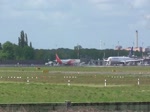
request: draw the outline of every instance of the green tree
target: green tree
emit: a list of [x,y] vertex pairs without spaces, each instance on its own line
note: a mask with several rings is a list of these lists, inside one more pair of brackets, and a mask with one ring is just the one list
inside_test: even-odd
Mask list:
[[25,37],[24,39],[25,35],[24,37],[24,31],[21,31],[20,36],[20,41],[21,39],[20,43],[21,47],[24,47],[25,43]]
[[39,51],[37,48],[35,51],[34,49],[35,59],[35,60],[46,60],[49,59],[49,57],[46,57],[46,59],[45,58],[46,54],[49,53],[43,49],[39,49]]
[[12,43],[8,41],[3,44],[2,57],[4,59],[11,59],[11,60],[15,58],[14,51],[14,44],[12,44]]
[[24,33],[23,29],[20,33],[20,37],[18,37],[18,45],[23,48],[24,46],[28,46],[28,38],[26,33]]
[[32,49],[32,42],[30,42],[30,46]]
[[28,46],[25,46],[23,49],[23,55],[24,59],[29,60],[33,59],[32,60],[35,58],[34,57],[34,49]]
[[24,37],[25,41],[24,45],[27,46],[28,46],[28,40],[26,32],[24,36],[26,37]]
[[23,52],[23,48],[20,47],[16,45],[14,47],[14,51],[15,59],[18,60],[23,60],[24,59]]
[[2,44],[0,42],[0,50],[2,50]]
[[80,51],[82,48],[82,46],[80,45],[78,45],[74,47],[74,49],[77,55],[77,58],[80,58]]

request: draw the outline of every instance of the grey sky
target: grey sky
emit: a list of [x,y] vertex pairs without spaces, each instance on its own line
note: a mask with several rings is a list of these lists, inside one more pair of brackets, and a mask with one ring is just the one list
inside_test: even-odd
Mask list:
[[10,41],[17,44],[21,29],[28,34],[28,40],[32,42],[34,48],[43,49],[61,48],[59,47],[68,48],[72,48],[78,44],[80,44],[84,48],[94,48],[98,49],[103,48],[112,48],[118,44],[118,43],[124,47],[132,46],[135,42],[135,31],[138,30],[139,34],[139,45],[142,46],[142,42],[144,47],[150,46],[149,40],[150,32],[150,0],[12,0],[0,0],[0,31],[1,29],[0,37],[1,37],[0,41],[2,44],[7,41]]

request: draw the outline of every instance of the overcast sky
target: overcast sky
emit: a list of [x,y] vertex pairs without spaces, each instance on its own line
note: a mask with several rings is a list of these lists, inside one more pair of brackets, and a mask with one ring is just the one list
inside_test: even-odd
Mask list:
[[145,47],[150,46],[150,0],[0,0],[0,41],[2,44],[7,41],[18,44],[18,38],[20,35],[20,31],[23,30],[28,36],[28,41],[31,41],[34,48],[38,49],[42,49],[65,48],[69,48],[73,49],[77,44],[81,45],[84,48],[94,48],[99,49],[110,48],[114,48],[117,44],[121,45],[125,48],[129,46],[133,46],[135,43],[135,33],[138,29],[139,37],[139,46],[143,46]]

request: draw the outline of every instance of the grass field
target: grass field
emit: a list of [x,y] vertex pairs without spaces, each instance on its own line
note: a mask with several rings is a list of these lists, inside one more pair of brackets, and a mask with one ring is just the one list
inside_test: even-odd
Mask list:
[[67,100],[74,102],[137,102],[150,101],[150,67],[146,66],[133,66],[129,67],[128,66],[124,67],[0,67],[0,103],[31,103],[60,102],[64,102]]

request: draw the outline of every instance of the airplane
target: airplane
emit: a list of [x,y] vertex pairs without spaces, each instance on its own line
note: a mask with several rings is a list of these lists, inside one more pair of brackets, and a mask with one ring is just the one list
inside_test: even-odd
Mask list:
[[112,56],[108,57],[108,59],[103,61],[107,62],[106,63],[106,65],[116,65],[121,64],[125,65],[130,64],[128,65],[139,63],[137,62],[141,62],[145,59],[133,58],[132,56],[133,52],[133,48],[132,46],[128,56]]
[[56,62],[60,65],[79,65],[80,63],[80,59],[60,59],[58,55],[56,53]]
[[53,66],[54,62],[53,64],[53,61],[49,61],[45,63],[45,65],[52,66]]

